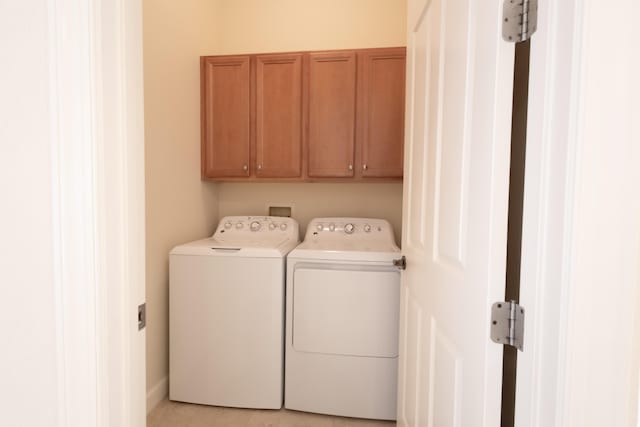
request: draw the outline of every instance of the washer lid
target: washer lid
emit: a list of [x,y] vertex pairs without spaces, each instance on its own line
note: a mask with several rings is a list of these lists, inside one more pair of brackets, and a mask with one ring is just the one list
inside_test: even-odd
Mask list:
[[297,221],[291,218],[260,216],[228,216],[221,219],[213,236],[208,239],[204,239],[175,247],[171,252],[172,255],[201,255],[263,257],[283,257],[299,243],[299,229]]
[[243,245],[231,245],[226,242],[221,242],[214,238],[209,238],[188,243],[174,247],[171,251],[169,255],[202,256],[217,256],[240,257],[267,258],[283,258],[296,246],[298,242],[294,240],[287,240],[281,241],[277,247],[273,246],[272,242],[264,242],[248,241]]

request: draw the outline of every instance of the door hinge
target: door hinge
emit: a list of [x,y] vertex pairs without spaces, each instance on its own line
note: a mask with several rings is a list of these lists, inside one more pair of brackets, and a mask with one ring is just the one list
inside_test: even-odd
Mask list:
[[538,0],[504,0],[503,7],[503,15],[502,36],[505,41],[514,42],[520,42],[528,40],[537,28],[537,20]]
[[138,330],[141,330],[145,328],[146,324],[146,303],[144,303],[140,305],[139,304],[138,309],[137,317],[138,323]]
[[514,300],[510,302],[498,302],[492,305],[491,320],[491,338],[495,343],[516,347],[518,350],[523,351],[524,326],[524,308],[518,305]]

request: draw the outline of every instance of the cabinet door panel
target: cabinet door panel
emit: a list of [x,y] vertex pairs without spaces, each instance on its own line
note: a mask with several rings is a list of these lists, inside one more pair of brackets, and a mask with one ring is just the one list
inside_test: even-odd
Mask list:
[[355,134],[356,57],[354,51],[329,53],[310,53],[309,75],[308,170],[309,177],[353,177]]
[[257,57],[256,84],[256,174],[259,177],[301,177],[302,148],[302,54],[293,55],[266,55]]
[[383,177],[387,178],[402,177],[403,173],[404,112],[405,76],[405,48],[395,48],[393,49],[379,49],[360,53],[359,62],[359,92],[358,115],[359,142],[361,149],[361,157],[359,166],[361,177]]
[[250,56],[239,56],[237,57],[208,57],[202,58],[202,136],[202,174],[204,178],[229,177],[238,177],[249,176],[250,144]]

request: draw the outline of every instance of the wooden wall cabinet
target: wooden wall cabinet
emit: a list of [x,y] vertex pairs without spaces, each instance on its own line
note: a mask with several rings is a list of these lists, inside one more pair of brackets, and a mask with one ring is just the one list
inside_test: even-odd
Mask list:
[[283,54],[279,55],[201,57],[201,109],[202,143],[201,174],[203,179],[254,178],[302,178],[302,54]]
[[310,53],[309,58],[309,77],[308,106],[309,110],[308,129],[308,176],[313,178],[330,177],[354,177],[355,135],[356,94],[356,52],[331,52],[329,53]]
[[358,157],[357,167],[358,175],[362,177],[389,178],[403,178],[403,158],[405,94],[405,48],[394,48],[392,49],[372,49],[359,52],[357,124],[358,122]]
[[405,48],[385,48],[341,51],[210,57],[201,57],[202,88],[202,179],[234,180],[337,181],[401,180],[403,171]]
[[201,128],[202,135],[201,158],[201,173],[204,178],[249,177],[250,149],[250,56],[230,56],[228,57],[206,57],[201,60]]
[[256,58],[256,176],[263,178],[293,178],[302,176],[302,54],[292,55],[261,55]]

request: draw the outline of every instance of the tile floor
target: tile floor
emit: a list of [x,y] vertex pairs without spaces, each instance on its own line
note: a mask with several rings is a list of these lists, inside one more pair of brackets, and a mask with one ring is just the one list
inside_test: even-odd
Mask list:
[[279,410],[261,410],[226,408],[174,402],[165,399],[147,416],[147,427],[282,427],[388,427],[395,426],[396,422],[391,422],[355,419],[306,413],[283,409]]

